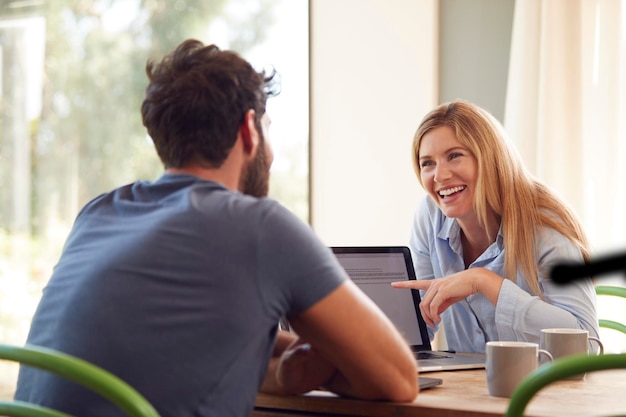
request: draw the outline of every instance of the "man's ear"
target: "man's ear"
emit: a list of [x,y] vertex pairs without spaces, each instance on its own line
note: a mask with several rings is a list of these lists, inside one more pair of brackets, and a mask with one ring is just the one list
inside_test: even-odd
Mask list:
[[241,135],[244,151],[251,154],[255,151],[259,143],[259,133],[257,130],[255,122],[255,110],[250,109],[245,112],[243,121],[240,127],[240,137]]

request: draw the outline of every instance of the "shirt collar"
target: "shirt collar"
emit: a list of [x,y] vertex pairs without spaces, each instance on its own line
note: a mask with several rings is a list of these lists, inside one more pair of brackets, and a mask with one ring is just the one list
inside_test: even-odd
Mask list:
[[[451,248],[458,254],[462,254],[462,245],[460,235],[460,227],[457,221],[453,218],[444,217],[443,223],[437,235],[437,238],[448,241]],[[489,246],[485,252],[484,255],[489,257],[494,256],[502,252],[504,248],[503,243],[503,231],[502,222],[501,222],[495,243]]]

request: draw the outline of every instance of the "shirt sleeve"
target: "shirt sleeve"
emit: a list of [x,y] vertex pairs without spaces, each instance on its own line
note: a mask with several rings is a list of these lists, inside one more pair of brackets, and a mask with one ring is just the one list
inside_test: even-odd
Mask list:
[[579,249],[566,237],[551,229],[543,229],[538,236],[538,260],[539,282],[544,298],[532,295],[525,279],[520,273],[517,278],[517,284],[508,279],[504,280],[497,302],[496,311],[496,322],[499,340],[517,340],[539,343],[542,328],[577,328],[588,330],[590,335],[598,337],[598,325],[595,290],[591,279],[579,280],[563,285],[554,283],[548,276],[552,267],[562,261],[582,262],[582,255]]
[[347,280],[348,276],[332,252],[314,233],[310,227],[277,202],[268,206],[266,214],[260,223],[258,263],[259,291],[271,315],[278,321],[283,314],[289,317],[303,312],[325,297]]
[[[431,256],[435,256],[431,247],[435,234],[433,223],[430,218],[431,216],[425,199],[420,205],[415,212],[409,243],[409,245],[416,274],[416,279],[421,280],[434,279],[433,260]],[[427,326],[430,340],[434,339],[435,335],[439,328],[438,323],[433,327]],[[425,291],[420,290],[420,297],[423,297]]]

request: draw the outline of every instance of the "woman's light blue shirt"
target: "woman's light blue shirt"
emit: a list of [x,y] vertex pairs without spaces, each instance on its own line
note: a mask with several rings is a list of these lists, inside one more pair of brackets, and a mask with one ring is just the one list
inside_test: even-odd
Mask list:
[[[531,294],[524,275],[517,273],[517,283],[505,278],[495,307],[480,293],[474,294],[448,308],[441,316],[449,349],[458,351],[485,353],[485,342],[493,340],[509,340],[539,342],[541,328],[579,328],[588,330],[590,335],[598,337],[598,325],[595,290],[591,280],[578,280],[566,285],[555,284],[548,276],[552,266],[561,261],[582,261],[582,253],[569,239],[552,229],[541,228],[536,240],[538,259],[539,283],[545,300]],[[461,240],[461,230],[456,220],[445,216],[430,197],[426,197],[415,214],[409,245],[412,253],[417,279],[431,279],[447,276],[465,269]],[[468,268],[483,267],[504,277],[504,263],[506,252],[503,243],[502,229],[494,242]],[[431,341],[439,326],[428,329]]]

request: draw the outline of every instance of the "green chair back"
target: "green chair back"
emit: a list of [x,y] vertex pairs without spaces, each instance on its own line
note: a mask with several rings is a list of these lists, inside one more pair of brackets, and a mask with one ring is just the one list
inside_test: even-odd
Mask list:
[[[596,286],[595,289],[597,295],[601,295],[621,297],[626,299],[626,287],[610,286]],[[599,327],[609,328],[626,334],[626,325],[622,323],[616,321],[605,319],[599,319]]]
[[[51,349],[32,345],[16,346],[0,344],[0,358],[48,371],[68,379],[96,392],[109,400],[131,417],[159,417],[158,413],[148,401],[136,390],[116,376],[97,366],[79,358]],[[68,415],[48,408],[18,401],[0,403],[0,415],[10,416],[39,417],[68,417]]]
[[583,355],[585,354],[560,358],[541,366],[521,381],[513,393],[508,408],[504,417],[522,417],[527,405],[535,394],[543,388],[552,383],[559,380],[588,372],[611,369],[626,368],[626,354]]
[[38,405],[25,402],[17,401],[9,402],[11,401],[0,401],[0,416],[19,417],[72,417],[71,415],[45,407],[39,406]]

